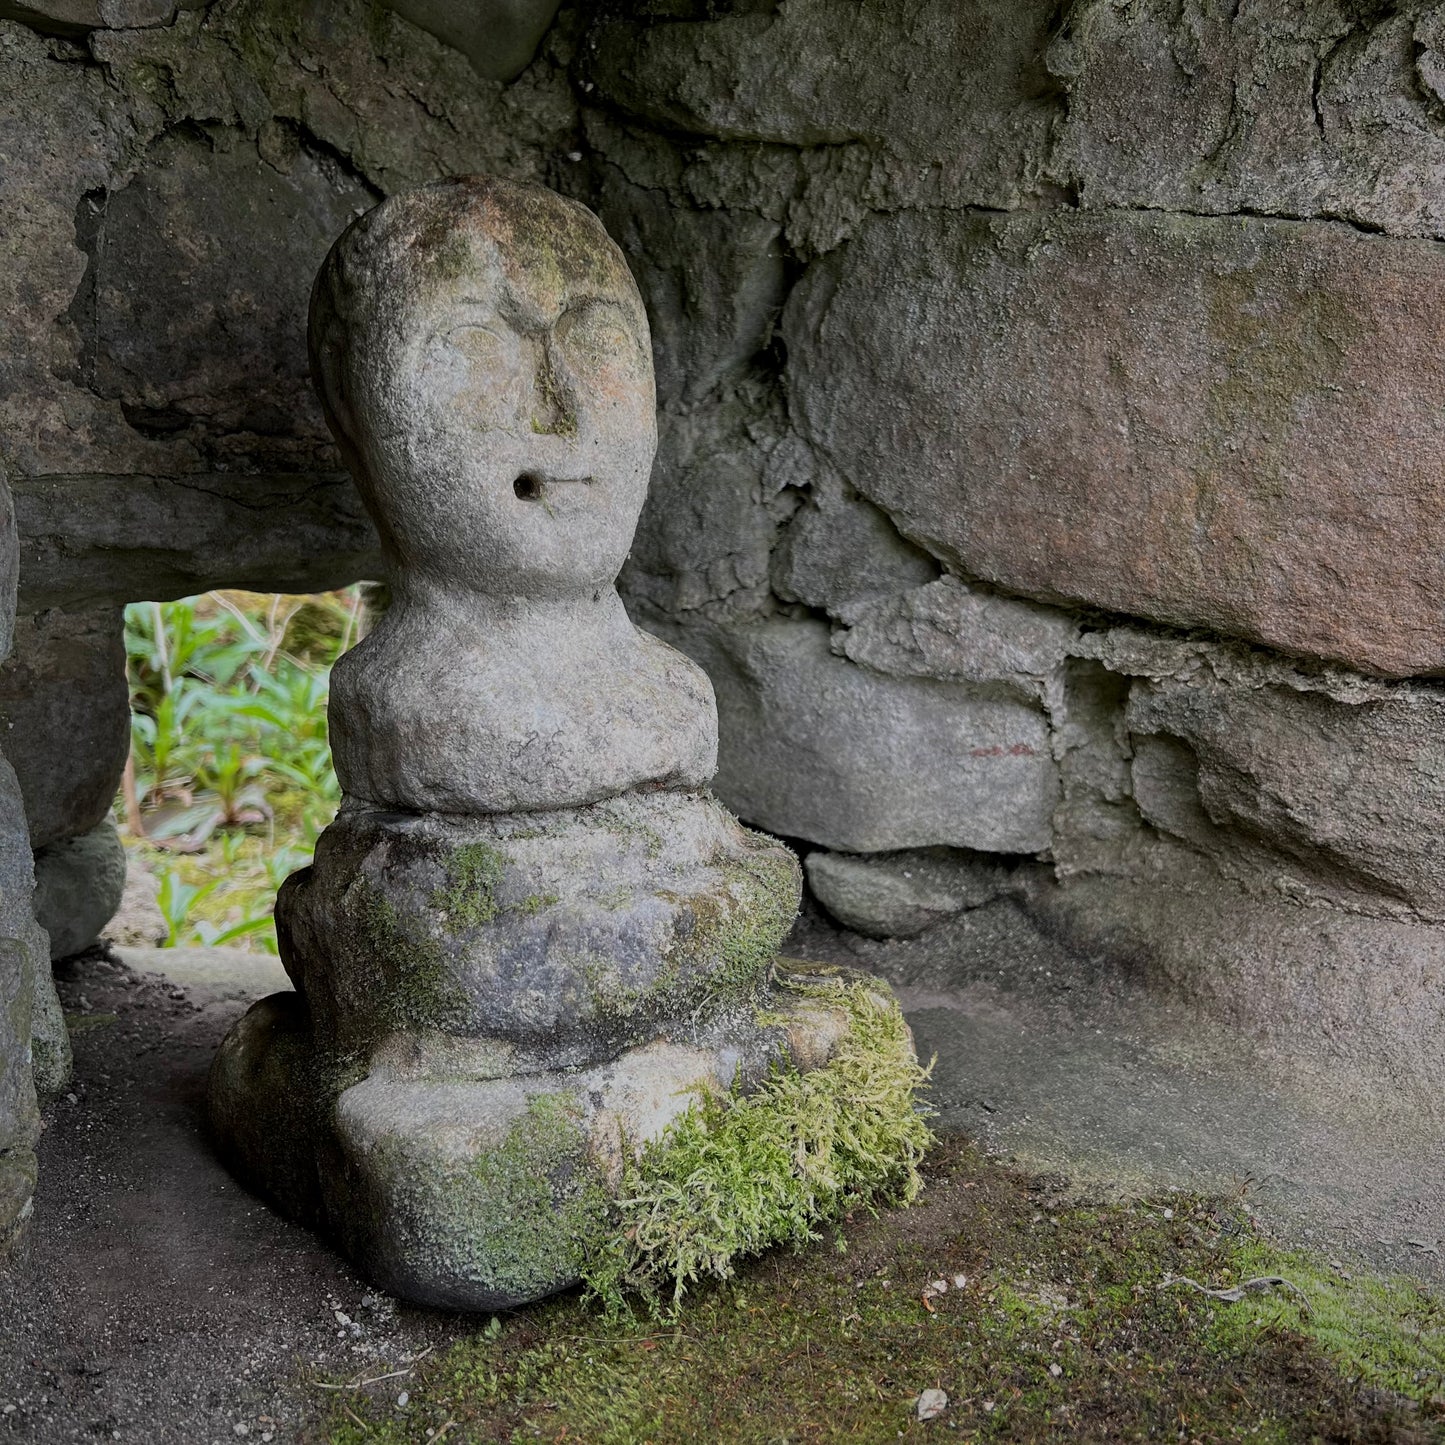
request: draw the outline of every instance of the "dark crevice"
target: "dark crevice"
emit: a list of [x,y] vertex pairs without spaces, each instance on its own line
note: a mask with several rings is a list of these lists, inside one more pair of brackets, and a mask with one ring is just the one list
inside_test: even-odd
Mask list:
[[56,363],[55,371],[59,379],[95,391],[98,350],[97,266],[98,252],[110,193],[102,187],[86,192],[77,203],[74,220],[74,243],[87,259],[80,282],[68,308],[59,319],[61,323],[73,326],[80,339],[80,347],[72,365],[65,362]]
[[190,427],[196,419],[174,408],[150,407],[122,400],[120,404],[122,413],[128,425],[140,435],[152,440],[165,439]]
[[338,176],[364,190],[373,205],[384,199],[384,192],[380,190],[347,152],[318,135],[302,121],[284,117],[274,117],[275,122],[293,132],[299,147],[312,155],[332,183],[336,183]]
[[1315,126],[1323,142],[1327,140],[1326,123],[1322,105],[1321,90],[1325,63],[1324,58],[1318,58],[1314,66],[1311,79],[1311,103]]

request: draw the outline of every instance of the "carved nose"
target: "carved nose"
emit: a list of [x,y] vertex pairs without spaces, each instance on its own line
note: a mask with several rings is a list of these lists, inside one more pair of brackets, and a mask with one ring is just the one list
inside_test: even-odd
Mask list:
[[578,429],[575,382],[564,362],[557,353],[550,337],[545,337],[541,345],[533,401],[532,431],[538,434],[565,436],[575,435]]

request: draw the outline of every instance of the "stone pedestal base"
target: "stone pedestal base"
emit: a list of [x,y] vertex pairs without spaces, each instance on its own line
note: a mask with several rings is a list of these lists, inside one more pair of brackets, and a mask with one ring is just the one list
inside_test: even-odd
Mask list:
[[778,1063],[806,1071],[826,1064],[852,1026],[848,1009],[778,973],[777,948],[795,915],[801,885],[797,860],[772,840],[746,831],[708,794],[634,793],[578,810],[463,818],[347,806],[319,841],[314,864],[286,882],[276,904],[282,958],[298,992],[262,1000],[228,1034],[211,1073],[210,1108],[220,1146],[238,1173],[295,1219],[327,1230],[375,1282],[418,1303],[482,1310],[519,1305],[575,1283],[614,1219],[625,1164],[702,1097],[753,1088]]
[[784,1060],[804,1070],[824,1065],[849,1027],[846,1010],[776,983],[752,1006],[623,1051],[609,1062],[491,1079],[467,1072],[480,1041],[411,1036],[389,1040],[360,1071],[352,1056],[318,1048],[306,1004],[298,993],[276,994],[255,1005],[228,1035],[213,1066],[210,1093],[213,1126],[222,1150],[240,1177],[300,1222],[328,1230],[373,1282],[412,1301],[448,1308],[493,1311],[538,1299],[580,1281],[588,1247],[606,1227],[627,1150],[638,1151],[706,1094],[748,1088]]

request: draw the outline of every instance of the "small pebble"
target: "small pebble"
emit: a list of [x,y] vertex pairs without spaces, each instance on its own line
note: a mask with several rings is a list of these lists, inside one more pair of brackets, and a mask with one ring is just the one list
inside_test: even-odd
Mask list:
[[409,1392],[403,1391],[397,1396],[397,1408],[405,1408],[409,1402]]
[[967,1285],[967,1277],[962,1273],[953,1275],[953,1285],[955,1289],[964,1289]]
[[928,1287],[934,1294],[941,1295],[947,1292],[948,1286],[948,1282],[944,1279],[940,1278],[931,1282]]
[[942,1389],[931,1388],[923,1391],[919,1397],[917,1407],[917,1418],[921,1421],[933,1419],[942,1414],[948,1406],[948,1396]]
[[1061,1366],[1056,1362],[1049,1364],[1049,1374],[1055,1378],[1061,1377],[1063,1372]]

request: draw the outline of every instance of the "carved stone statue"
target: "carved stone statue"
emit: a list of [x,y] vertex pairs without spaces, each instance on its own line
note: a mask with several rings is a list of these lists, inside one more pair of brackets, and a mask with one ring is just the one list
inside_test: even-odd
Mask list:
[[334,672],[332,748],[346,795],[378,806],[468,814],[579,806],[640,787],[698,788],[716,764],[716,719],[710,684],[695,663],[631,625],[614,588],[645,497],[656,440],[655,399],[646,315],[626,262],[589,211],[548,191],[496,181],[454,180],[379,206],[352,228],[321,269],[312,308],[313,355],[328,419],[380,533],[391,572],[392,606],[378,627]]
[[329,1228],[375,1281],[419,1302],[492,1309],[539,1297],[577,1280],[585,1235],[626,1151],[655,1138],[704,1091],[748,1086],[784,1055],[805,1069],[823,1061],[846,1025],[839,1013],[770,997],[777,947],[797,911],[800,872],[788,850],[743,828],[702,788],[716,765],[716,715],[709,681],[691,661],[631,625],[614,588],[644,499],[656,438],[650,346],[644,309],[621,254],[588,210],[537,186],[463,177],[386,200],[352,226],[333,248],[314,287],[311,320],[314,371],[334,433],[384,541],[392,596],[390,611],[333,672],[330,734],[345,801],[308,867],[285,882],[275,909],[283,960],[297,990],[262,1001],[227,1036],[212,1072],[211,1113],[220,1143],[237,1170],[294,1217]]

